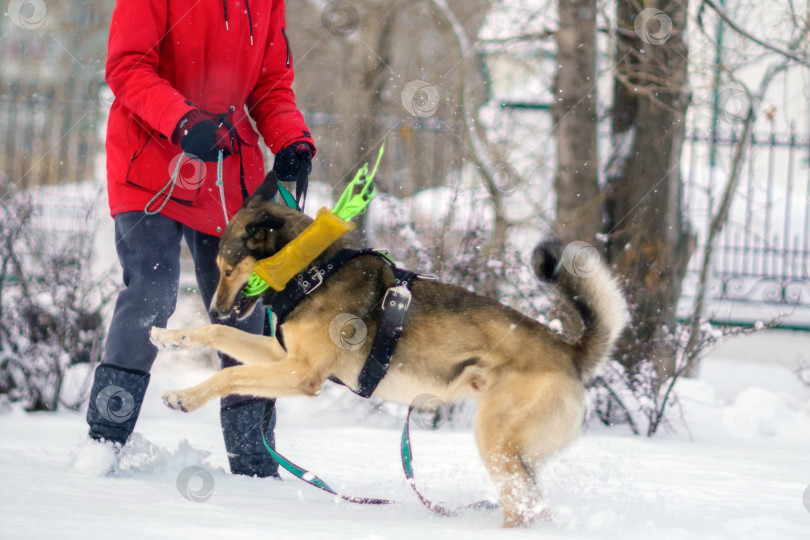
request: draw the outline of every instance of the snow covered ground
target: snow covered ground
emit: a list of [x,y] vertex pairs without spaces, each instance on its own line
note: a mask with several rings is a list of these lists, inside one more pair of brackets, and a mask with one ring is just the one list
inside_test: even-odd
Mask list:
[[[810,508],[810,465],[810,393],[790,371],[797,363],[810,361],[810,334],[775,331],[735,339],[716,349],[702,367],[700,378],[679,385],[686,423],[650,439],[632,436],[623,430],[591,425],[571,448],[555,458],[542,472],[543,490],[554,520],[536,523],[530,530],[501,531],[499,511],[471,511],[454,518],[440,518],[425,509],[406,485],[399,458],[400,419],[370,413],[370,408],[342,389],[332,388],[318,399],[292,398],[279,402],[278,450],[318,474],[333,487],[346,494],[392,498],[402,503],[384,508],[346,504],[284,473],[283,481],[253,479],[229,475],[215,403],[188,416],[166,409],[158,398],[163,391],[195,384],[211,374],[212,355],[191,350],[160,353],[135,436],[123,454],[117,473],[105,478],[74,471],[74,458],[86,435],[84,412],[26,413],[17,408],[0,409],[0,539],[187,538],[360,538],[364,539],[501,538],[631,539],[710,538],[782,539],[809,538]],[[446,426],[436,431],[412,429],[417,483],[427,496],[453,508],[496,495],[478,456],[471,430]],[[170,327],[190,326],[204,320],[203,306],[195,295],[184,293]],[[114,259],[100,258],[102,268],[114,266]],[[100,227],[99,237],[110,236],[109,228]],[[317,191],[317,207],[328,195]],[[71,373],[81,383],[82,372]]]
[[[158,398],[164,390],[193,384],[212,373],[191,351],[161,353],[157,360],[137,431],[114,476],[100,477],[72,471],[73,459],[87,431],[82,413],[68,412],[30,414],[14,408],[0,413],[0,539],[167,538],[361,538],[365,539],[434,538],[657,538],[807,539],[810,523],[810,501],[803,503],[803,494],[810,484],[810,394],[789,371],[810,348],[810,334],[772,332],[734,340],[714,351],[698,378],[680,386],[688,426],[650,439],[630,436],[621,430],[591,426],[569,450],[556,457],[542,473],[543,492],[554,517],[527,530],[501,531],[499,511],[471,511],[454,518],[437,517],[422,507],[405,483],[398,455],[401,424],[387,415],[372,416],[343,390],[333,389],[318,399],[290,398],[279,403],[278,450],[315,472],[336,489],[349,494],[395,498],[402,504],[383,507],[346,504],[284,473],[283,481],[230,476],[218,426],[218,407],[213,403],[188,416],[166,409]],[[418,484],[425,494],[452,507],[496,496],[476,452],[472,431],[445,426],[436,431],[412,430]],[[177,478],[201,471],[179,487]],[[189,501],[188,494],[199,494],[204,502]],[[183,318],[172,320],[172,327],[188,323]]]
[[[137,430],[114,475],[102,478],[73,470],[74,458],[86,435],[84,411],[28,414],[17,408],[0,409],[0,539],[187,538],[360,538],[365,539],[500,538],[633,539],[707,538],[786,539],[810,536],[810,490],[810,393],[790,371],[798,362],[810,362],[810,334],[773,331],[735,339],[716,349],[702,367],[700,378],[679,384],[686,423],[650,439],[630,435],[624,430],[591,425],[571,448],[553,459],[542,472],[543,491],[554,520],[536,523],[530,530],[501,531],[499,511],[471,511],[454,518],[440,518],[425,509],[406,485],[399,458],[400,420],[387,415],[370,415],[369,408],[342,389],[333,388],[317,399],[291,398],[279,403],[278,450],[318,474],[332,486],[345,494],[393,498],[402,504],[375,508],[344,503],[284,473],[283,481],[253,479],[229,475],[215,403],[188,416],[166,409],[158,398],[164,390],[189,386],[211,375],[212,354],[195,351],[162,352],[157,360]],[[496,495],[478,456],[471,430],[446,426],[436,431],[412,429],[417,483],[427,496],[453,508]],[[184,294],[170,327],[190,326],[204,320],[203,306],[195,295]],[[100,227],[98,235],[109,244],[110,227]],[[317,190],[313,209],[329,197]],[[114,259],[101,257],[99,267],[114,267]],[[72,373],[80,383],[83,373]]]

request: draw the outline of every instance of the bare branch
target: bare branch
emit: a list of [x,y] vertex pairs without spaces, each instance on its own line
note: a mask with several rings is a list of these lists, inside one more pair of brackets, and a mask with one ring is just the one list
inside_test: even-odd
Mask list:
[[[686,350],[687,356],[691,355],[697,341],[697,328],[702,316],[706,293],[706,286],[715,240],[726,223],[732,202],[737,190],[743,165],[744,152],[749,142],[749,138],[757,113],[758,107],[770,84],[777,74],[788,68],[791,63],[790,59],[783,59],[770,65],[763,76],[755,95],[746,85],[741,84],[749,98],[751,104],[743,124],[743,131],[735,147],[732,162],[732,167],[727,184],[722,197],[720,206],[711,221],[702,255],[702,265],[698,285],[694,313],[690,329],[690,335]],[[696,358],[690,358],[687,364],[690,369]]]
[[[475,113],[469,110],[469,106],[465,95],[466,67],[464,60],[473,53],[474,47],[470,42],[464,28],[448,5],[446,0],[431,0],[445,19],[456,40],[459,51],[459,60],[461,72],[461,89],[459,93],[459,101],[461,108],[463,121],[468,137],[472,157],[478,168],[493,205],[493,211],[495,220],[492,240],[486,246],[491,258],[502,259],[509,224],[505,215],[503,199],[499,191],[492,164],[500,160],[492,146],[476,130]],[[490,283],[488,289],[487,294],[494,294],[495,283]]]
[[[791,50],[785,49],[767,42],[755,36],[733,21],[723,8],[719,6],[712,0],[703,0],[704,4],[712,8],[725,23],[736,32],[751,41],[770,51],[778,54],[797,63],[810,67],[810,60],[805,56],[797,54]],[[806,35],[806,30],[802,35]]]
[[486,44],[503,44],[524,41],[541,41],[555,36],[556,32],[546,28],[543,32],[528,33],[500,38],[489,38],[480,40],[481,43]]

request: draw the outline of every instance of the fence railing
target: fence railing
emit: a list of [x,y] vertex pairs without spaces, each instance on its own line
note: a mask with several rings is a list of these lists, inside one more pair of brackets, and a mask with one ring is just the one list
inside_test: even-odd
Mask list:
[[[738,190],[730,208],[729,220],[716,240],[708,285],[709,315],[716,319],[751,322],[780,316],[793,325],[810,326],[810,137],[793,133],[781,134],[772,132],[765,135],[753,133],[745,152]],[[684,204],[698,235],[698,250],[690,262],[684,289],[686,303],[694,295],[699,271],[702,263],[700,249],[704,244],[709,221],[717,210],[723,190],[727,184],[732,156],[738,140],[734,134],[717,137],[692,131],[688,135],[682,158],[684,177]]]
[[33,186],[51,185],[84,181],[92,178],[95,157],[104,145],[99,136],[98,125],[104,114],[97,103],[88,97],[79,97],[80,92],[67,85],[57,88],[44,89],[40,86],[12,83],[0,96],[0,138],[4,142],[0,148],[0,187],[13,186],[20,191]]

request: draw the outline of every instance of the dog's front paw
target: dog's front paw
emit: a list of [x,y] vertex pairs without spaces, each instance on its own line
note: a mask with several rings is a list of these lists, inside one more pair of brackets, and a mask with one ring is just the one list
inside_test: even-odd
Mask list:
[[201,344],[195,343],[185,331],[181,330],[170,330],[157,327],[153,327],[150,332],[150,341],[159,348],[179,348],[184,349],[202,346]]
[[153,327],[150,331],[150,341],[159,348],[175,348],[179,347],[179,340],[174,338],[174,332],[163,328]]
[[175,410],[179,410],[186,413],[193,411],[199,406],[196,401],[185,391],[168,391],[163,394],[162,399],[165,405],[170,408]]

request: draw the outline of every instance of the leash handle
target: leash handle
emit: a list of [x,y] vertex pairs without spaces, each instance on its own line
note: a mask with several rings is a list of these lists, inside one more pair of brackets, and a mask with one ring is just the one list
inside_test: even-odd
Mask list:
[[[153,196],[146,204],[144,208],[144,213],[149,216],[152,216],[160,213],[165,207],[171,197],[175,187],[180,168],[184,161],[185,156],[184,152],[178,159],[175,169],[168,182],[159,190]],[[153,211],[149,209],[168,188],[168,190],[163,201],[158,208]]]

